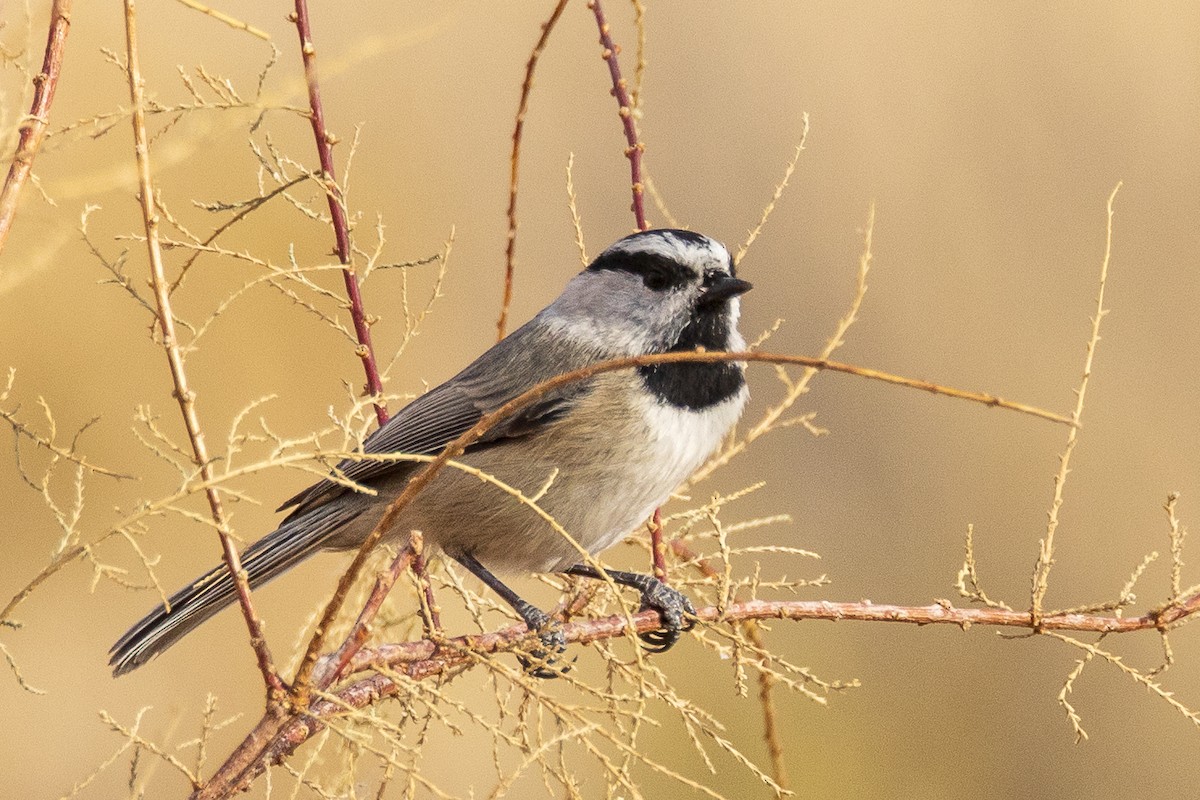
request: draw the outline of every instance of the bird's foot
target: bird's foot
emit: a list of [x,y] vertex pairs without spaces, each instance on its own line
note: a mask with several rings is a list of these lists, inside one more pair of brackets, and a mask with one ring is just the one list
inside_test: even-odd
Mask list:
[[541,645],[525,654],[518,653],[517,657],[523,668],[530,676],[542,679],[554,679],[569,671],[572,662],[560,666],[557,656],[566,651],[566,638],[559,622],[532,605],[526,603],[521,607],[516,609],[525,622],[530,632],[536,634]]
[[664,626],[658,630],[645,632],[639,635],[647,650],[654,653],[666,652],[679,640],[681,633],[691,630],[694,626],[695,607],[685,595],[652,576],[640,576],[645,579],[637,588],[642,592],[642,599],[639,612],[650,609],[658,612]]
[[639,611],[653,610],[659,613],[663,627],[658,630],[639,634],[649,651],[659,653],[669,650],[679,639],[682,633],[694,627],[695,608],[687,597],[653,576],[637,573],[614,570],[600,570],[591,565],[577,564],[564,571],[568,574],[595,579],[610,579],[615,583],[637,589],[642,597]]

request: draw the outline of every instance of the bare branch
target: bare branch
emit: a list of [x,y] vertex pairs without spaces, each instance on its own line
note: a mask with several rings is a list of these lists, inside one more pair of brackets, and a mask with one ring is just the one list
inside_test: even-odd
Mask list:
[[632,208],[638,230],[646,230],[649,226],[646,220],[644,206],[644,187],[641,166],[645,145],[640,139],[634,117],[635,109],[629,95],[626,81],[622,77],[617,57],[621,49],[614,42],[600,0],[589,0],[588,7],[593,11],[599,30],[599,40],[602,47],[602,57],[608,66],[613,86],[612,93],[618,103],[618,109],[627,143],[625,155],[630,161]]
[[[168,282],[164,270],[158,226],[159,216],[155,205],[145,118],[144,82],[139,69],[135,0],[125,0],[127,63],[140,200],[159,326],[177,399],[192,448],[193,458],[202,479],[207,483],[214,477],[195,403],[195,394],[189,386],[176,333]],[[251,642],[270,697],[283,691],[251,599],[249,584],[227,522],[219,494],[213,486],[205,490],[213,521],[217,529],[225,561],[236,584],[239,602],[249,630]]]
[[374,398],[376,416],[380,427],[388,420],[388,412],[382,400],[383,388],[376,361],[371,338],[370,325],[363,303],[357,274],[352,263],[352,251],[349,228],[342,191],[336,180],[332,149],[337,140],[326,128],[315,59],[316,50],[313,41],[306,0],[295,0],[295,12],[289,17],[297,26],[311,112],[310,117],[322,171],[321,176],[335,233],[337,255],[343,267],[343,275],[358,345],[355,353],[361,358],[366,378],[367,394]]
[[510,162],[509,202],[507,212],[508,225],[504,290],[500,313],[497,323],[497,340],[503,339],[506,334],[508,315],[513,293],[513,283],[516,264],[515,252],[518,223],[516,214],[520,155],[523,131],[533,84],[533,77],[538,61],[548,42],[549,37],[566,6],[567,0],[558,0],[550,16],[541,26],[541,34],[528,59],[512,136],[512,146]]
[[[515,625],[496,632],[456,637],[436,644],[428,639],[361,649],[350,662],[349,671],[380,670],[339,689],[332,699],[315,701],[304,714],[294,713],[289,717],[268,714],[210,781],[193,795],[194,800],[228,797],[248,787],[270,762],[283,759],[324,727],[323,718],[344,713],[347,708],[364,708],[396,693],[397,685],[384,668],[396,670],[411,679],[420,680],[449,675],[486,655],[512,650],[529,635],[525,625]],[[949,624],[964,628],[981,625],[1044,631],[1069,631],[1103,633],[1127,633],[1159,628],[1179,621],[1200,609],[1200,594],[1192,594],[1179,605],[1131,618],[1089,615],[1045,615],[1036,624],[1028,612],[991,608],[957,608],[946,602],[922,606],[875,605],[868,602],[838,603],[823,601],[775,601],[753,600],[728,605],[723,611],[711,605],[698,611],[697,620],[713,625],[772,619],[883,622],[920,625]],[[620,614],[598,619],[580,620],[562,626],[567,642],[585,644],[629,635],[627,617]],[[662,624],[657,611],[647,611],[632,615],[634,633],[656,630]],[[1196,716],[1160,689],[1156,691],[1195,721]],[[1150,682],[1112,657],[1122,669],[1145,686]],[[1059,636],[1073,645],[1095,652],[1094,646]]]
[[1104,307],[1104,293],[1112,250],[1113,204],[1121,185],[1119,181],[1108,198],[1105,250],[1101,266],[1095,312],[1092,318],[1091,336],[1087,344],[1084,370],[1076,392],[1076,405],[1071,417],[1071,428],[1068,433],[1066,448],[1060,456],[1060,468],[1054,479],[1054,493],[1048,516],[1046,535],[1041,541],[1039,555],[1033,571],[1030,613],[1036,621],[1042,613],[1044,597],[1048,588],[1048,578],[1053,565],[1054,539],[1059,522],[1059,511],[1063,502],[1063,490],[1069,471],[1070,460],[1078,439],[1079,426],[1091,373],[1096,347],[1100,339],[1100,324],[1107,311]]
[[0,189],[0,251],[4,247],[14,219],[21,191],[31,172],[33,162],[47,134],[49,112],[58,83],[64,57],[66,37],[69,32],[72,0],[53,0],[49,28],[42,69],[33,79],[34,95],[29,114],[21,121],[19,142],[2,189]]

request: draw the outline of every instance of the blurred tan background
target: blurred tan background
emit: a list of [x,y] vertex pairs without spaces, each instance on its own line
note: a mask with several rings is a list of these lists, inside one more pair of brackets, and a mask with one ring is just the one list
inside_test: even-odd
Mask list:
[[[1048,603],[1061,607],[1113,598],[1147,551],[1167,552],[1165,496],[1180,490],[1183,523],[1200,528],[1200,393],[1193,387],[1200,341],[1200,8],[1193,3],[703,3],[650,3],[643,128],[647,165],[679,221],[736,245],[756,222],[811,114],[811,132],[788,191],[741,270],[758,288],[745,299],[743,330],[751,337],[783,317],[771,350],[815,355],[849,302],[869,204],[877,204],[873,269],[862,317],[837,358],[1068,412],[1081,369],[1104,243],[1105,200],[1118,180],[1109,307],[1066,497]],[[1106,663],[1090,664],[1071,697],[1091,738],[1078,746],[1056,697],[1079,652],[1048,639],[1004,641],[993,630],[803,623],[772,625],[769,646],[829,679],[861,679],[862,688],[831,697],[827,708],[780,691],[789,771],[800,796],[827,798],[1189,797],[1200,776],[1197,726]],[[794,522],[747,534],[747,543],[779,542],[820,552],[821,562],[766,561],[763,574],[832,578],[801,598],[922,604],[953,595],[966,525],[974,522],[981,574],[988,592],[1023,609],[1066,430],[1038,420],[838,375],[825,375],[801,403],[830,434],[774,433],[700,491],[732,490],[763,479],[768,487],[726,514],[792,514]],[[429,256],[457,228],[444,294],[387,387],[400,394],[446,378],[492,342],[501,289],[511,129],[525,62],[552,3],[312,3],[328,125],[346,142],[363,126],[349,181],[359,244],[370,248],[377,213],[387,225],[386,262]],[[140,446],[132,431],[135,408],[148,404],[173,436],[181,431],[162,352],[146,335],[150,316],[115,285],[79,238],[80,211],[94,203],[89,234],[109,259],[128,249],[128,272],[143,286],[145,249],[118,236],[139,233],[129,122],[121,116],[103,137],[85,130],[52,137],[34,167],[50,204],[30,186],[0,264],[0,369],[16,368],[15,390],[4,406],[36,424],[43,396],[65,436],[100,415],[80,445],[94,461],[142,477],[135,483],[89,478],[83,530],[95,534],[138,503],[173,492],[179,478]],[[239,616],[227,612],[148,667],[114,682],[105,664],[108,645],[155,602],[154,593],[125,591],[78,563],[52,577],[16,613],[26,627],[0,635],[28,681],[50,693],[33,697],[2,673],[4,796],[60,797],[123,743],[96,715],[101,708],[128,724],[145,705],[144,736],[177,743],[195,735],[206,695],[219,696],[219,716],[245,711],[209,745],[214,759],[227,752],[256,718],[262,696]],[[624,147],[591,15],[581,1],[570,4],[541,62],[525,133],[514,321],[525,321],[578,269],[563,177],[569,152],[591,255],[632,228]],[[275,292],[259,289],[232,305],[188,362],[203,421],[219,445],[237,412],[262,395],[278,395],[260,414],[288,437],[321,427],[363,377],[349,345]],[[154,145],[156,180],[168,205],[202,235],[220,220],[189,203],[250,198],[258,191],[251,136],[314,166],[311,133],[303,118],[277,110],[251,135],[255,112],[206,110],[186,115]],[[150,96],[165,104],[189,102],[175,69],[201,64],[251,97],[269,46],[168,0],[139,3],[143,62]],[[125,79],[100,50],[124,51],[119,5],[77,2],[51,128],[128,107]],[[45,565],[61,533],[7,456],[0,460],[0,505],[7,544],[0,591],[6,601]],[[681,692],[714,711],[738,746],[766,766],[758,703],[735,695],[731,669],[687,640],[659,662],[677,674]],[[222,241],[278,262],[329,263],[330,229],[275,202]],[[297,627],[345,562],[325,556],[260,593],[274,649],[286,659]],[[224,3],[219,8],[269,33],[282,55],[265,82],[270,104],[305,104],[290,3]],[[217,546],[208,529],[175,516],[159,519],[145,541],[170,589],[216,562]],[[725,758],[711,776],[670,728],[645,732],[640,744],[729,797],[769,797],[754,777]],[[181,317],[201,320],[254,271],[202,258],[177,298]],[[487,795],[495,778],[451,738],[435,745],[424,769],[456,796]],[[276,472],[239,485],[263,505],[236,504],[234,525],[251,540],[274,525],[273,505],[302,486],[303,477]],[[364,290],[381,354],[400,342],[399,273],[377,273]],[[1161,678],[1183,703],[1200,708],[1200,640],[1187,627],[1172,637],[1177,664]],[[35,6],[29,43],[22,9],[8,3],[0,36],[8,53],[31,47],[40,64],[46,9]],[[629,4],[607,2],[625,73],[633,75],[635,36]],[[1149,634],[1104,642],[1143,669],[1161,659],[1159,640]],[[127,796],[127,758],[102,773],[81,797]],[[1169,586],[1165,557],[1142,578],[1139,609],[1161,602]],[[26,110],[23,77],[11,68],[1,74],[8,123]],[[780,392],[768,368],[752,374],[757,410]],[[187,787],[162,767],[148,796],[181,796]],[[643,774],[648,796],[689,796],[675,785]],[[128,547],[108,544],[103,559],[134,568]],[[467,702],[487,685],[470,679],[453,687]],[[609,558],[632,565],[636,551],[618,548]]]

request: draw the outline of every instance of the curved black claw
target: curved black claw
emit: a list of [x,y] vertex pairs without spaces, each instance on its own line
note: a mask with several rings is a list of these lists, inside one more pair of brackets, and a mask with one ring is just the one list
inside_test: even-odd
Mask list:
[[566,650],[566,639],[560,623],[535,607],[526,604],[527,607],[518,610],[530,631],[537,633],[542,647],[529,651],[528,656],[517,653],[518,660],[527,674],[540,679],[555,679],[571,669],[571,663],[559,667],[557,656]]
[[646,580],[644,585],[638,587],[642,592],[642,601],[638,612],[653,609],[659,613],[663,623],[663,628],[638,635],[643,642],[646,650],[653,653],[667,652],[679,639],[681,634],[694,628],[694,621],[688,615],[695,615],[696,611],[690,600],[679,591],[654,578],[644,576]]
[[681,633],[690,630],[694,625],[695,608],[686,596],[654,577],[644,574],[612,570],[601,571],[590,565],[577,564],[564,571],[568,574],[596,579],[610,579],[616,583],[638,589],[641,595],[639,612],[652,609],[659,613],[664,627],[656,631],[650,631],[639,635],[649,651],[659,653],[667,651],[679,640]]

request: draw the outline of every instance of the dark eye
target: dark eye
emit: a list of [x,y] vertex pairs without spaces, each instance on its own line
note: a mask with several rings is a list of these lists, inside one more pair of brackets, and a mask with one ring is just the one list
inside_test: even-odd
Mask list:
[[645,274],[643,278],[644,285],[653,291],[661,291],[667,288],[670,283],[669,277],[660,271],[652,271]]
[[723,274],[715,271],[705,272],[702,283],[703,287],[707,288],[710,287],[722,277]]

